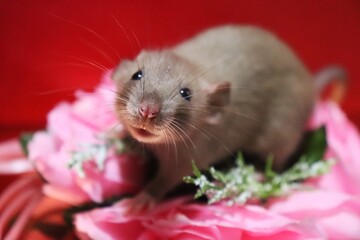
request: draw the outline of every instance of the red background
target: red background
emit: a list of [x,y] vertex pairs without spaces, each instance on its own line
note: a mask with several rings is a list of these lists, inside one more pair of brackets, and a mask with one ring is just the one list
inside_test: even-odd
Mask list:
[[[24,130],[34,130],[44,128],[46,119],[46,113],[58,102],[64,99],[72,99],[72,91],[77,88],[91,89],[98,81],[102,71],[83,59],[98,63],[109,68],[113,67],[121,58],[134,56],[140,49],[134,37],[138,38],[141,48],[149,48],[168,46],[176,43],[207,27],[225,23],[255,24],[273,31],[289,44],[310,69],[314,72],[330,64],[339,64],[345,67],[349,73],[351,83],[343,107],[353,121],[360,126],[360,75],[360,0],[319,0],[287,1],[283,0],[269,1],[265,0],[253,1],[249,0],[219,1],[204,0],[178,1],[141,1],[61,0],[1,0],[0,7],[0,140],[13,136]],[[116,22],[113,15],[129,34],[130,41]]]

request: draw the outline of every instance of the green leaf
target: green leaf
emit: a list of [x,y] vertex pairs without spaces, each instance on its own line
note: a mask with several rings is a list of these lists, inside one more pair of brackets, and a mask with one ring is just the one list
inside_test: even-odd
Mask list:
[[276,176],[276,173],[272,170],[273,156],[269,156],[266,161],[265,170],[265,177],[266,179],[270,179]]
[[20,144],[24,154],[26,155],[24,156],[28,156],[29,152],[28,149],[28,145],[31,140],[32,140],[34,133],[26,132],[28,133],[22,133],[19,138]]
[[184,182],[189,184],[193,184],[194,183],[194,179],[190,176],[184,176],[183,179]]
[[205,196],[205,192],[200,189],[199,188],[194,196],[194,199],[197,199],[203,196],[204,194]]
[[196,165],[195,161],[192,161],[192,165],[193,173],[196,177],[200,177],[201,176],[201,172],[200,171]]
[[327,147],[326,135],[326,131],[325,126],[321,127],[316,130],[309,133],[308,134],[305,141],[303,154],[306,156],[306,161],[311,162],[319,161],[319,160],[323,159],[323,157]]
[[328,172],[335,161],[326,161],[322,160],[327,144],[325,130],[323,127],[308,134],[305,143],[302,157],[292,167],[281,173],[276,173],[272,168],[272,164],[273,158],[270,156],[267,160],[265,170],[262,174],[255,171],[254,166],[245,164],[243,155],[239,153],[237,158],[235,167],[227,171],[221,171],[211,167],[209,171],[212,178],[210,180],[204,175],[200,171],[194,162],[192,162],[193,167],[194,177],[184,177],[184,181],[188,183],[193,184],[198,188],[194,198],[197,198],[206,195],[208,198],[208,203],[211,204],[225,199],[230,204],[244,204],[250,199],[258,199],[263,200],[288,194],[290,192],[298,189],[304,187],[303,181],[312,177],[317,177]]
[[219,171],[218,171],[213,167],[210,168],[210,173],[212,177],[216,180],[221,181],[219,182],[225,183],[226,181],[226,175]]

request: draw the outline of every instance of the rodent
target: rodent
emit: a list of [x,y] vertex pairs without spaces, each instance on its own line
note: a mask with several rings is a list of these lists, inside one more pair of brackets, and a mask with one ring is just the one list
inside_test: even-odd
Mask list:
[[197,166],[205,168],[219,160],[239,150],[255,153],[265,159],[271,154],[274,158],[274,167],[280,169],[284,166],[288,157],[297,147],[301,139],[307,120],[311,113],[317,94],[313,78],[304,65],[288,46],[270,32],[251,26],[226,25],[209,29],[176,46],[160,50],[146,50],[141,52],[134,61],[123,60],[113,73],[113,78],[116,82],[118,94],[116,105],[120,120],[134,138],[143,143],[157,158],[159,167],[156,176],[145,187],[141,195],[146,195],[155,200],[162,199],[176,184],[180,183],[183,177],[192,173],[191,161],[194,160]]

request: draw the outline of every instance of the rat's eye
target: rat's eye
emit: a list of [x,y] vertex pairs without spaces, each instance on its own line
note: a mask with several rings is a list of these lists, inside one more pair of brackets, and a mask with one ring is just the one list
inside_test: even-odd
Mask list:
[[181,96],[185,99],[189,101],[191,100],[191,92],[189,88],[181,88],[179,93],[180,93]]
[[131,80],[140,80],[143,76],[143,74],[141,70],[138,71],[132,75]]

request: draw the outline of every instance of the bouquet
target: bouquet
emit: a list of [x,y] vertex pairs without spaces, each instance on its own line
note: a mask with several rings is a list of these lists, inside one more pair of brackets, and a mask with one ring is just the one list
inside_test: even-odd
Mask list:
[[360,239],[360,231],[360,137],[356,128],[347,118],[335,102],[318,100],[308,127],[312,131],[306,154],[292,167],[280,175],[272,171],[270,158],[264,173],[259,173],[251,166],[245,164],[240,153],[235,167],[225,172],[211,168],[208,175],[200,172],[194,164],[194,176],[185,176],[184,181],[199,187],[195,197],[206,195],[209,203],[194,200],[193,196],[185,195],[172,198],[158,204],[151,210],[128,215],[126,199],[137,193],[146,182],[149,165],[127,141],[127,133],[118,121],[113,108],[116,96],[114,84],[110,78],[111,73],[107,72],[93,92],[78,91],[74,103],[62,102],[49,113],[46,130],[22,136],[20,141],[16,140],[5,142],[0,145],[0,169],[2,174],[21,174],[18,179],[5,189],[0,198],[0,239],[95,239],[100,240],[133,239],[278,239]]

